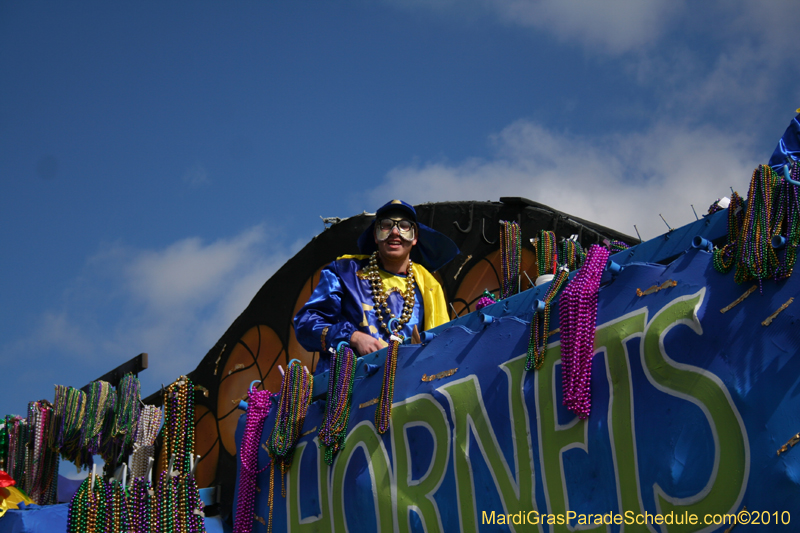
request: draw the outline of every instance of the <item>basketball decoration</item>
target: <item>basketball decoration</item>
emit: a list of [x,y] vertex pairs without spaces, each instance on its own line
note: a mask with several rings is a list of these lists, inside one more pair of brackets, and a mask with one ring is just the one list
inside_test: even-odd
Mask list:
[[218,388],[217,415],[221,441],[226,451],[231,455],[236,455],[237,451],[234,439],[234,435],[239,416],[244,412],[238,408],[239,400],[246,400],[249,387],[254,380],[261,383],[260,388],[276,391],[280,388],[281,378],[278,365],[286,366],[286,358],[282,343],[275,332],[269,326],[259,325],[247,331],[235,344],[223,369]]
[[[456,312],[459,316],[474,311],[474,305],[486,289],[497,297],[500,293],[500,289],[502,282],[502,276],[500,250],[495,250],[477,261],[473,261],[474,265],[463,276],[463,280],[451,301]],[[520,287],[523,292],[532,286],[525,272],[530,277],[535,276],[536,266],[536,257],[532,250],[525,248],[523,243]],[[455,317],[451,309],[451,319]]]
[[196,466],[195,479],[199,487],[207,487],[213,485],[216,475],[220,446],[219,432],[216,419],[211,411],[205,405],[195,406],[195,432],[196,436],[194,454],[202,456]]

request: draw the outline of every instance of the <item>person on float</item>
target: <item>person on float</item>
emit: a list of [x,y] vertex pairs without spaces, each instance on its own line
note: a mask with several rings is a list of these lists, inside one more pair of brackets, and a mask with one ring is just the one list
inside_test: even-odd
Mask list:
[[398,333],[405,338],[413,337],[415,332],[427,330],[449,321],[443,289],[432,274],[460,253],[454,242],[444,235],[418,222],[414,206],[399,200],[392,200],[377,210],[375,219],[357,240],[362,255],[346,255],[332,262],[321,271],[319,283],[308,301],[294,317],[295,334],[299,343],[308,351],[319,351],[321,356],[315,370],[317,374],[329,369],[330,349],[335,350],[342,341],[347,341],[359,357],[386,347],[392,333]]

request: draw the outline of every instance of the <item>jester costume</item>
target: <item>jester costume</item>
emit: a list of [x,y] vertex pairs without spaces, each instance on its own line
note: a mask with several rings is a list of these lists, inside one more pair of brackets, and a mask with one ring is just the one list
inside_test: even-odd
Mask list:
[[[294,317],[295,333],[298,341],[307,351],[320,352],[320,360],[315,369],[316,375],[325,371],[329,368],[330,349],[336,350],[340,342],[349,342],[354,331],[360,331],[389,343],[389,333],[381,325],[376,313],[371,283],[367,278],[367,269],[370,259],[370,255],[346,255],[332,262],[321,271],[319,283],[308,301]],[[458,254],[458,248],[447,236],[417,222],[415,209],[407,203],[396,200],[386,204],[375,213],[378,218],[384,213],[400,211],[419,227],[419,241],[410,254],[415,288],[415,297],[410,319],[404,324],[400,332],[405,338],[411,338],[415,328],[419,331],[427,330],[449,321],[443,289],[431,273],[445,264]],[[402,315],[407,280],[405,275],[389,273],[381,268],[379,272],[391,313],[398,317]],[[376,250],[373,221],[360,237],[358,243],[360,250],[365,254],[370,254]]]

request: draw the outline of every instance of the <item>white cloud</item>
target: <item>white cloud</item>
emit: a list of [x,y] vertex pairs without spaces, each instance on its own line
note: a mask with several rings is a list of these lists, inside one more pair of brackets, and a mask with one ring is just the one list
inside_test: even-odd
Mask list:
[[550,32],[562,42],[577,42],[589,47],[599,47],[610,53],[619,53],[654,44],[668,28],[675,16],[681,9],[683,2],[674,0],[570,0],[484,0],[485,6],[496,12],[503,21]]
[[266,237],[262,226],[257,226],[231,239],[205,244],[198,238],[188,238],[173,244],[163,250],[147,250],[136,253],[125,268],[125,278],[132,297],[146,304],[151,310],[160,314],[172,313],[176,308],[205,304],[211,299],[216,298],[225,287],[225,280],[253,255],[255,247],[264,243]]
[[[231,237],[208,242],[195,237],[187,238],[160,249],[137,249],[117,244],[106,247],[88,260],[86,270],[65,292],[61,309],[45,311],[38,328],[29,335],[3,347],[5,353],[55,354],[73,368],[83,367],[86,380],[95,378],[141,352],[149,353],[150,368],[140,375],[145,395],[154,392],[162,382],[166,383],[194,369],[200,360],[250,302],[260,288],[289,258],[291,252],[279,243],[276,235],[271,235],[261,224]],[[80,387],[85,383],[64,383]]]
[[[453,18],[471,17],[473,21],[482,21],[486,13],[505,24],[523,28],[565,44],[581,47],[593,61],[609,61],[608,68],[617,69],[622,65],[620,84],[634,83],[650,91],[654,95],[653,113],[666,113],[689,120],[712,117],[716,120],[747,117],[738,124],[748,127],[764,113],[753,111],[776,101],[776,96],[791,91],[800,96],[800,91],[793,82],[798,76],[800,64],[796,59],[796,22],[800,17],[800,2],[789,0],[766,2],[759,0],[721,0],[689,3],[682,0],[438,0],[430,2],[422,0],[383,0],[391,5],[408,10],[426,11]],[[792,101],[790,112],[800,104]]]
[[561,41],[584,45],[596,51],[617,54],[654,44],[672,25],[684,6],[683,0],[448,0],[384,0],[388,3],[401,8],[413,10],[422,9],[442,14],[449,13],[455,16],[473,15],[488,12],[503,23],[543,31]]
[[673,228],[695,220],[690,205],[702,214],[717,197],[729,194],[729,184],[745,195],[753,168],[760,162],[748,153],[749,139],[746,134],[731,135],[710,127],[692,129],[681,125],[666,123],[655,125],[646,131],[592,138],[555,132],[529,121],[519,120],[491,138],[496,155],[489,159],[472,159],[453,164],[437,162],[395,168],[388,173],[384,184],[368,193],[367,205],[377,205],[386,198],[401,197],[414,203],[463,200],[496,200],[502,196],[521,196],[546,204],[570,214],[596,222],[632,235],[635,223],[645,240],[664,233],[666,228],[658,215],[662,214]]

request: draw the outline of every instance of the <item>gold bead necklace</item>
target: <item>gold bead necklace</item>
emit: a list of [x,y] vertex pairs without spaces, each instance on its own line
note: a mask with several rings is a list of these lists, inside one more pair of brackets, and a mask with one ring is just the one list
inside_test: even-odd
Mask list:
[[[397,335],[402,328],[410,319],[412,315],[415,303],[415,281],[412,262],[409,260],[408,272],[406,278],[406,285],[405,290],[401,295],[404,302],[402,315],[398,318],[391,312],[388,301],[388,295],[385,294],[378,264],[378,252],[376,251],[371,256],[366,270],[367,278],[371,284],[372,295],[376,317],[381,326],[391,335]],[[392,319],[396,319],[396,326],[392,330],[384,321],[384,312],[389,318],[389,323],[391,324]]]

